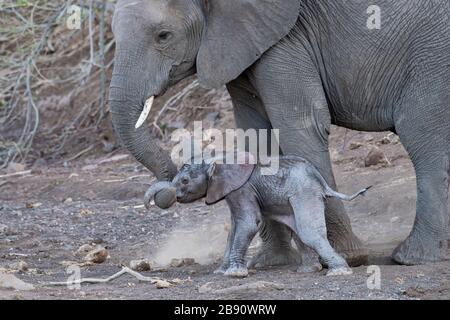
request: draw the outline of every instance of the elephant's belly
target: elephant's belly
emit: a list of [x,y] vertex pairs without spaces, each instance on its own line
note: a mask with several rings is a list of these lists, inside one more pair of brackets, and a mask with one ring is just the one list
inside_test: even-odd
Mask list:
[[[371,112],[374,114],[369,114],[361,115],[360,111],[356,112],[352,112],[351,108],[344,111],[334,112],[332,113],[337,114],[341,114],[339,116],[332,117],[332,124],[343,127],[353,130],[373,132],[388,131],[395,131],[395,128],[393,119],[388,119],[382,115],[380,117],[379,112],[375,111]],[[390,113],[384,111],[380,113]]]

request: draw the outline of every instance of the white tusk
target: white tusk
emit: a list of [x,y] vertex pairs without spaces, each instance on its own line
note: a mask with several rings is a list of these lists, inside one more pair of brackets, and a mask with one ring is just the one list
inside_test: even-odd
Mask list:
[[136,129],[140,128],[145,122],[151,110],[154,100],[154,95],[147,100],[145,104],[142,112],[135,126]]

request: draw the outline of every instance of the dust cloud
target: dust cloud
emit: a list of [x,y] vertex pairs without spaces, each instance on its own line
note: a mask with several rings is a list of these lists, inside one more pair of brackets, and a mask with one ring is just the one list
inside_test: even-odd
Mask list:
[[223,218],[213,217],[213,219],[204,224],[200,225],[193,229],[188,229],[178,226],[168,237],[161,246],[151,258],[152,261],[158,265],[163,266],[169,265],[173,259],[192,258],[198,263],[205,265],[216,262],[222,258],[225,248],[229,225]]

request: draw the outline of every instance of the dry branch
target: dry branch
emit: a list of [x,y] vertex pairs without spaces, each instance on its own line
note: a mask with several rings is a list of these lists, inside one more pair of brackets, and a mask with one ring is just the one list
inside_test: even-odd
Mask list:
[[163,282],[169,282],[160,278],[152,277],[146,277],[135,271],[134,271],[127,267],[123,267],[122,270],[111,276],[104,279],[98,278],[84,278],[77,280],[62,282],[51,282],[47,285],[54,286],[71,286],[86,283],[92,284],[105,283],[112,281],[126,274],[130,275],[142,282],[149,282],[153,284],[157,284]]

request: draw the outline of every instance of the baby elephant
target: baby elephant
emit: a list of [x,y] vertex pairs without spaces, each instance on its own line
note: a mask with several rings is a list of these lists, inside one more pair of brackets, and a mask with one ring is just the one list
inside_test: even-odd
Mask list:
[[[216,272],[235,277],[244,277],[248,275],[245,257],[248,248],[252,240],[258,231],[262,217],[272,219],[289,227],[293,232],[296,243],[302,256],[302,265],[299,271],[319,271],[323,268],[319,262],[318,255],[329,268],[327,275],[347,275],[353,273],[345,259],[338,255],[327,240],[327,234],[324,210],[324,202],[326,197],[334,197],[349,201],[366,192],[368,187],[351,196],[344,195],[331,189],[316,168],[302,158],[293,156],[280,157],[278,173],[271,175],[263,175],[260,171],[264,168],[260,165],[246,164],[221,164],[217,163],[189,164],[183,166],[170,184],[176,196],[176,200],[181,203],[189,203],[206,196],[206,204],[210,205],[226,199],[230,209],[232,221],[226,250],[222,266]],[[158,190],[168,186],[161,186],[156,188],[150,188],[146,195],[147,205]]]

